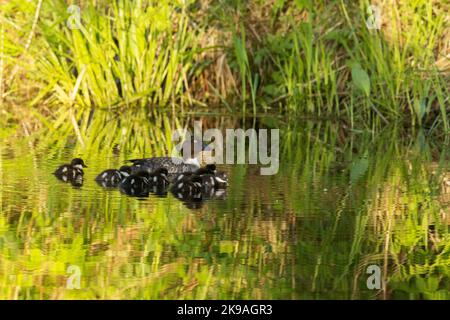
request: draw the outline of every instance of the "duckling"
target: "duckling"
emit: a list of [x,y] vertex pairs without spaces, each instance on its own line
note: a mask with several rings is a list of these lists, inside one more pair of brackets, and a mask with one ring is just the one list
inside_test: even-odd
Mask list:
[[176,175],[175,175],[171,181],[174,184],[178,182],[186,180],[190,178],[194,173],[192,172],[183,172],[185,173],[180,173]]
[[168,172],[169,171],[165,168],[160,168],[149,174],[148,185],[149,183],[148,190],[151,192],[156,195],[163,196],[167,194],[167,189],[169,185]]
[[228,185],[228,178],[225,172],[221,171],[217,171],[215,164],[209,164],[204,167],[199,169],[195,173],[196,175],[200,175],[202,179],[202,185],[204,189],[219,188],[226,188]]
[[83,160],[79,158],[76,158],[72,160],[70,164],[65,164],[60,166],[53,174],[59,179],[65,182],[67,182],[75,179],[80,176],[82,177],[84,175],[83,168],[87,168]]
[[198,169],[194,172],[197,175],[211,174],[213,175],[217,172],[215,164],[207,164],[206,166]]
[[171,191],[178,199],[183,200],[197,200],[202,199],[202,180],[201,176],[193,174],[195,175],[186,175],[184,178],[180,179],[172,186]]
[[83,175],[79,175],[79,174],[74,177],[75,178],[70,179],[70,184],[71,182],[72,186],[77,187],[81,187],[83,184]]
[[149,174],[149,184],[155,186],[161,186],[166,187],[169,183],[168,177],[168,172],[167,168],[162,167]]
[[227,187],[228,185],[228,176],[226,172],[222,171],[217,171],[215,175],[215,178],[216,188],[222,189]]
[[136,196],[148,196],[149,192],[148,191],[150,172],[144,170],[130,175],[120,182],[119,187],[122,192],[129,195]]
[[212,174],[205,174],[200,176],[201,179],[202,189],[205,193],[206,194],[213,194],[215,189],[226,189],[228,185],[228,182],[219,176]]
[[204,190],[210,193],[211,189],[225,189],[228,185],[228,178],[226,173],[222,171],[217,171],[215,164],[209,164],[204,167],[198,169],[194,172],[187,172],[178,174],[173,180],[174,185],[178,182],[189,180],[194,175],[198,175],[201,179],[201,183]]
[[117,170],[118,169],[109,169],[104,171],[98,175],[95,179],[96,182],[100,185],[104,187],[117,187],[120,182],[131,174],[131,167],[126,165],[121,167]]
[[200,176],[208,174],[213,174],[216,172],[216,168],[215,164],[209,164],[204,167],[198,169],[193,172],[183,172],[176,175],[174,177],[172,181],[174,183],[191,178],[194,174]]

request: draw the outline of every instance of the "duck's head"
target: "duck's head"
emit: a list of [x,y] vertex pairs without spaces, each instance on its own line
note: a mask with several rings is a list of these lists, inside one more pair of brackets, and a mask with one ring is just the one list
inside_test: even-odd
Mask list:
[[130,166],[124,165],[119,168],[119,171],[120,173],[128,176],[129,175],[132,173],[132,170]]
[[212,155],[212,148],[209,142],[204,141],[200,138],[193,136],[189,137],[191,138],[185,140],[182,145],[180,151],[182,155],[184,162],[188,164],[192,164],[200,167],[202,163],[208,163],[207,159],[209,159]]
[[71,166],[77,169],[80,169],[87,168],[87,167],[84,162],[81,158],[74,158],[71,162]]

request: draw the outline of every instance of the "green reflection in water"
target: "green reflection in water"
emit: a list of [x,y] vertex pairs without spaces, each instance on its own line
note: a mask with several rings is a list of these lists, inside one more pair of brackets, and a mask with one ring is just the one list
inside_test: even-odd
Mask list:
[[[12,140],[0,142],[0,299],[340,299],[449,298],[450,241],[448,227],[450,188],[446,179],[448,156],[444,149],[428,145],[424,137],[408,142],[393,138],[397,133],[390,131],[375,137],[363,134],[343,136],[337,125],[324,123],[309,123],[282,130],[280,172],[274,176],[260,176],[258,167],[245,165],[223,166],[230,174],[231,183],[225,199],[208,201],[199,209],[191,210],[172,196],[140,199],[125,196],[116,191],[105,191],[93,182],[95,174],[107,167],[117,166],[130,156],[143,155],[143,138],[133,138],[139,143],[113,151],[91,143],[85,149],[62,142],[53,148],[21,140]],[[83,187],[78,189],[58,181],[50,174],[55,167],[75,155],[84,157],[89,167]],[[369,276],[366,271],[371,264],[381,268],[381,290],[368,290],[366,283]],[[152,154],[165,154],[164,146],[153,145]],[[78,290],[76,272],[81,272]],[[170,137],[170,131],[165,130],[164,135]]]

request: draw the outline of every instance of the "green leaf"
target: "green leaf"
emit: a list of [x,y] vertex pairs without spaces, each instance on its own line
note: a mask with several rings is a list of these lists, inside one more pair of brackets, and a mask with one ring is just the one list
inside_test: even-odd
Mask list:
[[295,0],[295,5],[296,5],[298,9],[306,9],[311,10],[312,6],[311,0]]
[[414,101],[414,107],[416,115],[419,121],[422,121],[423,118],[426,113],[427,109],[427,99],[423,98],[422,99]]
[[362,69],[361,65],[358,63],[355,62],[351,63],[351,70],[353,83],[356,88],[364,92],[366,96],[370,96],[370,80],[369,76],[366,71]]
[[368,164],[369,164],[367,157],[364,157],[359,159],[352,163],[350,174],[350,179],[352,183],[354,183],[365,174],[368,168]]

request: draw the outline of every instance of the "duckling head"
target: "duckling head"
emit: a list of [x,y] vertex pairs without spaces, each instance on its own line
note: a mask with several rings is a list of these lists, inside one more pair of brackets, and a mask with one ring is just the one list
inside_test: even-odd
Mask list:
[[71,166],[72,166],[77,169],[80,169],[87,168],[87,164],[86,166],[84,162],[81,158],[74,158],[71,162]]
[[215,174],[217,172],[216,167],[216,165],[214,164],[207,164],[205,167],[206,170],[213,174]]
[[123,175],[127,176],[131,174],[132,172],[132,170],[130,166],[124,165],[119,168],[119,172]]

